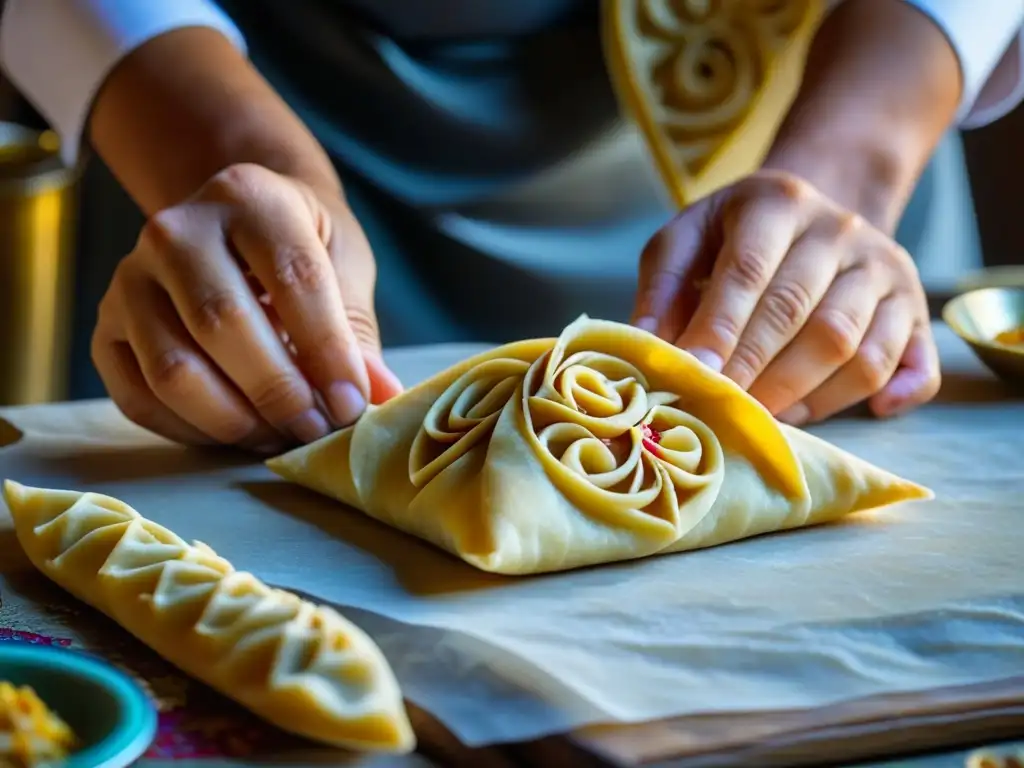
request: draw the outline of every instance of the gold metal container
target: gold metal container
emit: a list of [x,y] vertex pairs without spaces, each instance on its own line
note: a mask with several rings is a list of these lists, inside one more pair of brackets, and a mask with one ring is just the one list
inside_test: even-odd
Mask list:
[[986,268],[969,274],[961,278],[957,283],[957,293],[965,293],[986,288],[1024,288],[1024,266],[1011,265]]
[[996,375],[1011,384],[1024,387],[1024,344],[1017,342],[1015,337],[1024,335],[1024,287],[1016,288],[994,287],[975,290],[958,296],[947,303],[942,314],[947,325],[968,344],[981,361]]
[[67,397],[77,199],[77,173],[61,164],[55,134],[39,132],[14,124],[0,122],[0,405],[16,405],[57,401]]

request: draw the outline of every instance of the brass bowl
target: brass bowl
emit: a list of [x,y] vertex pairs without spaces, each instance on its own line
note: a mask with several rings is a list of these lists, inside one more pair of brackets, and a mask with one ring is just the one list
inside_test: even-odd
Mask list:
[[967,274],[957,281],[956,289],[957,293],[965,293],[986,288],[1024,288],[1024,266],[1018,265],[990,267]]
[[1024,328],[1024,287],[992,287],[967,292],[952,299],[943,307],[942,318],[951,329],[968,344],[980,360],[1001,379],[1018,386],[1024,386],[1024,344],[1010,344],[998,342],[997,337],[1002,333]]
[[67,399],[69,342],[71,336],[78,201],[78,168],[65,168],[58,153],[59,142],[51,132],[40,132],[11,123],[0,122],[0,345],[5,363],[0,372],[0,405],[23,405]]

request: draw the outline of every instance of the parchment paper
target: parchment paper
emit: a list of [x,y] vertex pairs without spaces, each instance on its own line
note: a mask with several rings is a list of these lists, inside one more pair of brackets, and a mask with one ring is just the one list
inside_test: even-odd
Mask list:
[[[939,328],[948,381],[939,402],[897,421],[841,420],[813,431],[843,447],[934,489],[939,498],[853,518],[844,524],[756,539],[710,550],[572,573],[519,580],[485,575],[440,552],[302,489],[287,485],[248,458],[180,449],[132,427],[106,402],[0,410],[25,436],[0,452],[0,474],[29,484],[100,491],[118,496],[182,536],[203,540],[236,565],[268,581],[344,607],[383,646],[409,698],[429,710],[469,745],[526,739],[596,722],[633,722],[682,714],[807,708],[875,694],[987,682],[1022,673],[1024,664],[1024,400],[1013,400],[944,328]],[[407,384],[480,349],[466,345],[394,352],[390,362]],[[9,520],[0,520],[0,535],[9,535]]]

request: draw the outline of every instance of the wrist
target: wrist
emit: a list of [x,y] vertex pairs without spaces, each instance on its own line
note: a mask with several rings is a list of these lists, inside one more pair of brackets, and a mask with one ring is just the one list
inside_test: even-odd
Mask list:
[[[789,172],[807,181],[830,199],[861,216],[879,229],[889,234],[894,232],[929,152],[910,149],[901,151],[898,141],[880,141],[875,137],[855,137],[817,136],[804,133],[777,139],[763,164],[764,169]],[[918,156],[924,158],[919,162],[914,162]]]
[[903,0],[845,0],[822,22],[809,51],[802,85],[763,165],[797,174],[843,205],[860,214],[884,231],[893,232],[917,181],[936,145],[955,119],[961,92],[960,60],[935,22]]
[[222,169],[249,162],[301,181],[325,194],[340,196],[341,186],[328,156],[310,132],[231,41],[216,31],[204,28],[180,28],[153,38],[126,56],[109,74],[94,101],[89,123],[91,143],[147,216],[183,201]]

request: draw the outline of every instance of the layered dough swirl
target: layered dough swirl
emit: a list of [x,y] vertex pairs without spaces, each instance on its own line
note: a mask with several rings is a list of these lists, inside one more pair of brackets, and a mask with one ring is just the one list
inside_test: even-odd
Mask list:
[[807,47],[823,11],[823,0],[603,0],[604,32],[607,67],[622,104],[641,130],[663,178],[678,205],[684,206],[755,170],[796,93],[801,78]]
[[388,663],[372,639],[331,608],[319,606],[290,593],[268,587],[249,573],[239,572],[206,545],[188,542],[144,517],[122,501],[101,494],[31,488],[7,480],[3,492],[14,522],[17,538],[34,566],[66,591],[105,614],[173,664],[282,729],[329,744],[366,751],[407,752],[414,748],[415,740],[398,684]]
[[826,522],[849,513],[909,499],[930,497],[929,491],[869,464],[803,432],[782,425],[742,389],[682,351],[648,333],[623,325],[582,317],[558,337],[509,344],[463,362],[366,413],[356,425],[267,462],[279,475],[350,505],[383,522],[431,542],[485,571],[527,575],[715,545],[763,533]]

